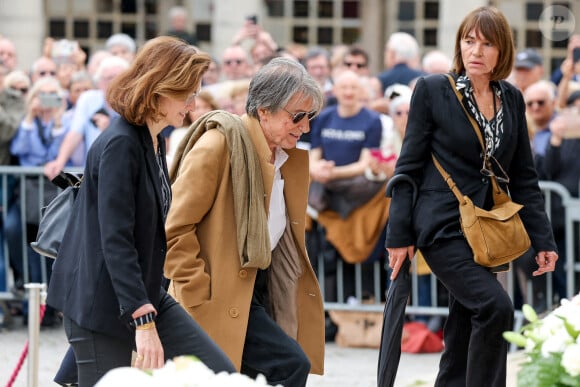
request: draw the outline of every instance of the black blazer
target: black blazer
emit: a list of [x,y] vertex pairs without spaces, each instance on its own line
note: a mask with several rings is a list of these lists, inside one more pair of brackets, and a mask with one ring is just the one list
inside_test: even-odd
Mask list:
[[[64,240],[55,263],[48,291],[47,303],[55,308],[84,328],[126,338],[133,338],[128,324],[134,311],[143,304],[151,303],[156,307],[165,291],[162,286],[166,244],[163,214],[160,173],[149,132],[146,127],[137,127],[118,117],[94,142],[88,153],[83,182],[74,206],[74,213],[65,233]],[[166,175],[164,140],[159,136],[163,162],[163,170]]]
[[[433,152],[446,171],[450,174],[463,194],[469,196],[475,205],[488,209],[493,205],[490,179],[481,174],[482,162],[482,149],[474,130],[455,93],[445,75],[433,75],[419,79],[413,93],[409,117],[402,149],[396,167],[395,174],[408,174],[416,181],[419,192],[414,209],[412,203],[411,188],[409,184],[401,184],[394,187],[387,232],[386,247],[402,247],[412,245],[424,248],[439,239],[462,237],[459,219],[458,201],[434,165],[431,156]],[[525,206],[519,213],[536,251],[556,250],[550,225],[544,209],[544,201],[538,185],[538,178],[534,165],[525,116],[525,105],[520,92],[508,82],[500,81],[499,85],[502,91],[502,106],[504,131],[500,146],[494,155],[510,177],[509,191],[514,201]],[[495,172],[501,176],[496,167]]]

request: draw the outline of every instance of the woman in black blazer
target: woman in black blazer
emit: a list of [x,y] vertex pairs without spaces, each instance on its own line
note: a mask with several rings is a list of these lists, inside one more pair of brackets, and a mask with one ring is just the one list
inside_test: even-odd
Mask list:
[[159,133],[168,126],[180,127],[186,114],[195,108],[195,92],[200,86],[202,74],[208,67],[211,58],[176,38],[159,37],[147,42],[130,67],[112,81],[107,93],[107,101],[120,115],[97,139],[89,150],[82,185],[75,203],[74,214],[67,228],[64,243],[55,262],[52,280],[48,290],[48,303],[63,312],[65,331],[76,357],[80,386],[92,386],[110,369],[131,365],[132,350],[137,352],[135,366],[141,368],[160,368],[166,360],[178,355],[194,354],[215,371],[235,371],[232,363],[185,311],[165,292],[163,279],[166,245],[164,223],[172,199],[165,159],[164,139]]
[[510,27],[504,16],[494,7],[481,7],[468,14],[461,24],[456,36],[453,76],[462,98],[460,102],[446,75],[436,75],[418,79],[412,99],[405,138],[395,173],[412,176],[418,188],[418,198],[413,208],[412,189],[409,184],[395,185],[393,192],[386,242],[392,274],[395,278],[404,260],[413,257],[415,247],[420,249],[432,270],[449,291],[449,316],[444,330],[445,350],[441,359],[436,386],[505,386],[507,343],[502,337],[502,332],[512,329],[514,311],[512,302],[491,270],[475,263],[471,249],[462,234],[459,220],[458,201],[432,162],[432,153],[452,177],[463,194],[469,196],[477,206],[490,210],[493,203],[490,178],[482,173],[483,157],[482,148],[467,115],[473,115],[485,140],[487,154],[496,159],[492,173],[503,178],[499,164],[510,178],[507,187],[514,201],[524,205],[520,213],[537,255],[538,268],[533,275],[539,275],[553,270],[558,256],[535,172],[527,130],[523,98],[515,88],[504,80],[513,68],[514,48]]

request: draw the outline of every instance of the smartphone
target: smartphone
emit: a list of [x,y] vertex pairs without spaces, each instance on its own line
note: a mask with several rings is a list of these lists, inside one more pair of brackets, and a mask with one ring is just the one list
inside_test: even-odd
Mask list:
[[61,107],[62,103],[62,97],[60,96],[56,93],[40,93],[39,96],[40,104],[42,107],[49,108],[56,108]]
[[71,57],[74,53],[78,45],[77,41],[71,41],[63,39],[53,43],[52,54],[52,58],[66,58]]
[[382,149],[371,149],[370,151],[372,156],[381,162],[388,162],[396,160],[397,156],[393,153],[387,156],[384,156],[381,150]]
[[257,23],[257,15],[253,14],[255,15],[250,15],[246,17],[246,20],[250,22],[252,24],[256,25]]
[[573,62],[576,63],[580,61],[580,47],[575,47],[573,50]]

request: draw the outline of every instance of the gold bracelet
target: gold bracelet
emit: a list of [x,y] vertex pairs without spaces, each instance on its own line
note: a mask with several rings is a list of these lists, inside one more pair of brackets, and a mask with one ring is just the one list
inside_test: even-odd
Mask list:
[[138,330],[147,330],[151,329],[155,327],[155,322],[153,321],[151,322],[149,322],[142,325],[137,326],[135,329]]

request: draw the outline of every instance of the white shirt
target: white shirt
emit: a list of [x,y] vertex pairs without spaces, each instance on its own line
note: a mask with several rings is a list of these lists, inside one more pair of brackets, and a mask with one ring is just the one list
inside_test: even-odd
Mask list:
[[274,249],[285,231],[286,225],[286,208],[284,194],[284,181],[281,175],[280,169],[289,157],[286,152],[280,148],[276,148],[274,161],[275,173],[270,200],[268,224],[271,246],[271,250]]

